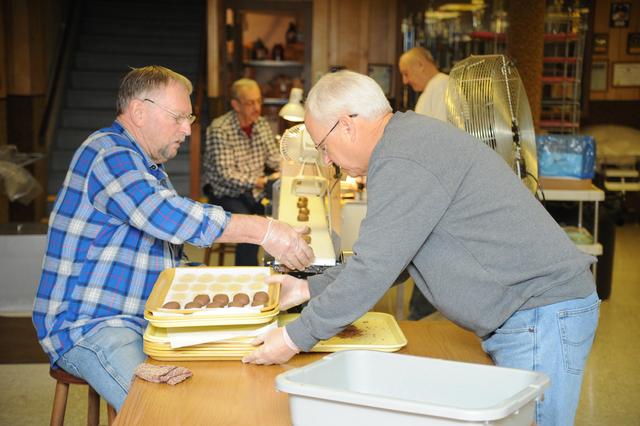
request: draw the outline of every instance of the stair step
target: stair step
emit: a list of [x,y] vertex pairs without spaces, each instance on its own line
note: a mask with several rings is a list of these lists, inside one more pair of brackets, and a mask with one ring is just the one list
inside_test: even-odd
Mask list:
[[105,71],[84,71],[76,70],[72,71],[70,88],[75,89],[111,90],[116,91],[119,87],[121,78],[128,72],[128,69],[123,69],[120,71],[113,71],[109,72]]
[[115,115],[113,110],[99,109],[83,109],[63,108],[61,116],[61,126],[75,128],[91,128],[96,130],[110,125],[114,121]]
[[69,150],[67,149],[56,149],[51,155],[49,167],[49,171],[65,173],[69,167],[75,151],[74,149]]
[[66,128],[59,128],[56,135],[54,149],[70,150],[68,149],[74,150],[78,148],[84,141],[87,137],[97,129],[88,129]]
[[97,90],[68,90],[67,95],[66,106],[74,108],[97,108],[112,109],[115,114],[116,108],[116,99],[117,95],[115,91],[111,90],[95,91]]
[[157,55],[149,54],[142,52],[135,54],[103,53],[82,52],[75,53],[74,61],[75,67],[79,69],[103,71],[126,69],[130,67],[140,67],[153,64],[159,64],[180,73],[184,73],[188,71],[197,69],[198,56]]
[[[129,70],[129,68],[123,68],[121,72],[117,71],[89,71],[73,70],[71,78],[71,89],[113,90],[117,91],[120,85],[120,81]],[[193,83],[195,82],[195,69],[191,72],[182,73]]]
[[47,191],[48,194],[56,195],[61,188],[65,178],[67,170],[61,171],[55,171],[50,169],[48,172]]
[[90,18],[83,20],[81,30],[83,34],[127,36],[134,35],[142,37],[166,37],[171,36],[172,38],[190,40],[199,39],[201,31],[202,25],[199,20],[193,23],[177,22],[170,20],[162,20],[155,22],[120,19],[116,21],[105,19]]
[[195,36],[191,43],[184,39],[176,39],[171,37],[167,37],[161,40],[157,37],[149,38],[125,37],[94,35],[85,34],[79,37],[79,49],[83,51],[92,52],[111,52],[115,51],[126,54],[136,54],[140,52],[153,53],[164,55],[170,55],[174,54],[198,57],[199,53],[199,41]]
[[[123,15],[127,17],[134,17],[140,19],[149,18],[149,9],[153,8],[152,18],[163,17],[167,19],[193,19],[201,16],[204,11],[203,0],[198,0],[189,2],[184,0],[177,2],[174,0],[164,2],[155,0],[151,1],[143,1],[137,0],[136,2],[126,1],[94,1],[87,4],[85,16],[95,18],[109,18],[122,19]],[[126,15],[123,14],[122,10],[126,10]]]

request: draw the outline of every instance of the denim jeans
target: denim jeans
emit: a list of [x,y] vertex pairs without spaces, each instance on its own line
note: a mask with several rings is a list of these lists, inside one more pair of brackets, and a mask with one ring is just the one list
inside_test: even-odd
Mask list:
[[[222,198],[209,197],[209,203],[222,207],[226,211],[237,214],[258,215],[264,215],[265,211],[264,206],[255,200],[250,191],[240,195],[239,197],[220,197]],[[235,266],[259,266],[260,263],[258,259],[259,247],[258,245],[246,243],[237,243],[235,253]]]
[[573,425],[575,415],[579,400],[584,367],[591,348],[598,322],[599,302],[597,292],[585,298],[570,300],[550,305],[519,311],[514,314],[498,329],[483,341],[482,346],[498,366],[525,369],[545,373],[550,379],[550,387],[546,389],[543,399],[536,402],[536,421],[538,426],[546,426]]
[[128,392],[133,376],[135,368],[147,359],[142,349],[142,337],[136,331],[123,327],[105,327],[94,334],[81,340],[74,347],[59,358],[57,365],[64,370],[87,381],[101,396],[119,412]]

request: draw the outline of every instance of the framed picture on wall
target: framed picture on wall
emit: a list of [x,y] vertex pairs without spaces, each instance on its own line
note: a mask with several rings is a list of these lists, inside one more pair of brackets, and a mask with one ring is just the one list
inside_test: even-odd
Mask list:
[[626,28],[629,26],[629,22],[631,9],[631,2],[612,2],[610,10],[610,27],[617,28]]
[[606,91],[608,87],[608,61],[592,61],[590,91]]
[[392,93],[392,84],[393,66],[388,64],[368,64],[368,76],[375,80],[379,84],[387,98],[391,97]]
[[612,77],[612,85],[616,87],[640,87],[640,62],[621,62],[613,64]]
[[608,34],[604,33],[595,33],[593,39],[593,54],[607,54],[608,50],[608,38],[609,40]]
[[628,34],[627,43],[627,54],[635,55],[636,54],[640,54],[640,33],[630,33]]

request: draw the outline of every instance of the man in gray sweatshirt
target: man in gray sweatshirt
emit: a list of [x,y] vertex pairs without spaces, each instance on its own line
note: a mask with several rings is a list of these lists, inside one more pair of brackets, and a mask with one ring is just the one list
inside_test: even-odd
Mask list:
[[367,176],[368,195],[367,210],[352,257],[345,263],[302,281],[286,274],[271,278],[281,283],[281,310],[310,300],[297,320],[258,339],[255,344],[265,343],[243,360],[259,364],[284,363],[300,350],[309,350],[320,340],[330,338],[372,308],[403,270],[407,269],[419,289],[444,316],[483,338],[483,347],[497,365],[545,372],[551,379],[551,386],[537,406],[537,425],[572,424],[579,398],[583,370],[597,326],[599,302],[589,267],[595,258],[581,253],[498,154],[470,135],[447,124],[411,112],[394,114],[380,87],[369,77],[346,70],[324,76],[310,92],[306,104],[306,127],[326,161],[335,163],[352,176]]

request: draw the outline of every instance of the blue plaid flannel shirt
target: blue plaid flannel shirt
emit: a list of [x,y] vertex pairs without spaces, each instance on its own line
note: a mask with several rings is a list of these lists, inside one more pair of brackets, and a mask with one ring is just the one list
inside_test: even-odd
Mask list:
[[34,303],[33,320],[41,344],[52,364],[84,337],[108,326],[125,327],[135,330],[142,335],[146,322],[143,317],[144,306],[158,276],[164,269],[178,266],[182,255],[182,244],[186,242],[199,247],[209,246],[224,230],[231,216],[221,208],[180,197],[173,188],[163,167],[154,163],[140,148],[126,130],[116,120],[111,127],[102,129],[89,137],[75,153],[50,217],[47,246],[41,278]]

